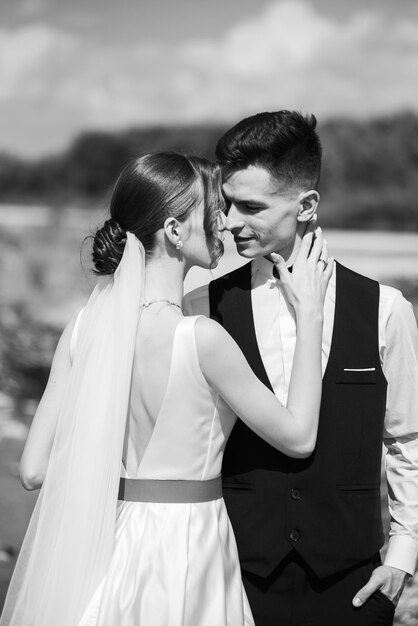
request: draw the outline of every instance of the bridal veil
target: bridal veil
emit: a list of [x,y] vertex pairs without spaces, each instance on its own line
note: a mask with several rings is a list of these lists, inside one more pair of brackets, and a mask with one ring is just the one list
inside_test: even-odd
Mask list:
[[143,296],[145,256],[143,246],[133,234],[128,232],[122,260],[113,276],[100,278],[81,316],[73,363],[61,409],[46,476],[33,513],[9,589],[0,626],[76,626],[86,606],[106,573],[114,544],[117,498],[126,421],[128,413],[135,340]]

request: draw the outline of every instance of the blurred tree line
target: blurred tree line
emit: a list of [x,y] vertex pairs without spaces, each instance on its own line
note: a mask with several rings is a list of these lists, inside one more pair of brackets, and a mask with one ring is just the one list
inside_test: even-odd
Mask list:
[[[34,320],[29,311],[26,303],[20,302],[11,307],[6,309],[0,317],[0,389],[17,403],[28,400],[40,398],[46,385],[53,355],[59,338],[60,330],[50,325]],[[15,414],[20,417],[19,409]]]
[[[324,226],[345,228],[416,229],[418,225],[418,116],[410,112],[366,121],[335,119],[324,123],[318,128],[324,148],[323,171],[321,182],[321,218]],[[0,202],[8,203],[49,204],[58,208],[73,205],[91,207],[107,198],[119,171],[132,159],[150,151],[173,150],[213,157],[217,140],[227,128],[219,126],[202,126],[187,127],[159,127],[129,130],[122,132],[88,132],[81,134],[64,153],[34,161],[23,160],[6,154],[0,155]]]

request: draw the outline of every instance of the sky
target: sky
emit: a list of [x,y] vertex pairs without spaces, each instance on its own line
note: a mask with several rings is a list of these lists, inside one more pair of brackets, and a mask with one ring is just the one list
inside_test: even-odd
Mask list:
[[263,110],[294,109],[315,113],[320,120],[342,116],[369,117],[407,110],[418,111],[418,0],[227,0],[0,0],[0,150],[31,158],[57,152],[64,148],[83,130],[115,130],[154,124],[234,123],[247,115]]

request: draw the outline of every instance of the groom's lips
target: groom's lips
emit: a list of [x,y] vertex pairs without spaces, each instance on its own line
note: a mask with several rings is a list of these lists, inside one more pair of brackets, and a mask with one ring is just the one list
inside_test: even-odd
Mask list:
[[250,237],[234,236],[234,240],[236,244],[239,243],[243,243],[251,240],[255,237]]

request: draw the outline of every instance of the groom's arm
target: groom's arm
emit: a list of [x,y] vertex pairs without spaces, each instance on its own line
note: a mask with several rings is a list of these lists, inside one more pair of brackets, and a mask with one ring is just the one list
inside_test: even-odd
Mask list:
[[414,574],[418,557],[418,337],[417,326],[411,306],[399,292],[388,287],[381,286],[381,305],[379,315],[379,340],[383,370],[388,383],[384,441],[387,451],[385,462],[388,487],[388,502],[391,519],[388,547],[383,566],[376,569],[367,585],[357,594],[363,602],[375,591],[379,589],[396,604],[408,576]]
[[183,301],[183,308],[184,314],[188,316],[197,315],[203,315],[210,318],[209,293],[209,289],[208,285],[204,285],[185,295]]
[[385,461],[389,495],[388,501],[391,518],[389,543],[385,560],[385,564],[405,571],[413,576],[416,567],[418,555],[418,334],[412,306],[396,291],[388,311],[385,327],[385,346],[383,354],[383,371],[388,382],[384,440],[387,451]]

